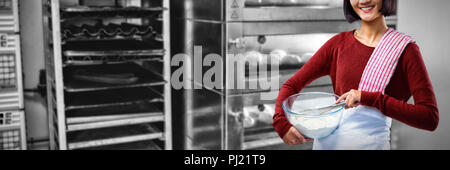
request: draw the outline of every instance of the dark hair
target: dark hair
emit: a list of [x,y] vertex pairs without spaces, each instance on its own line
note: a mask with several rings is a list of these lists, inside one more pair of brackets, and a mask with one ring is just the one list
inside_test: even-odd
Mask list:
[[[355,21],[360,20],[360,18],[356,13],[353,8],[350,2],[350,0],[344,0],[343,8],[345,17],[348,22],[351,23]],[[388,16],[395,15],[396,13],[396,0],[383,0],[382,3],[382,7],[380,10],[380,11],[384,16]]]

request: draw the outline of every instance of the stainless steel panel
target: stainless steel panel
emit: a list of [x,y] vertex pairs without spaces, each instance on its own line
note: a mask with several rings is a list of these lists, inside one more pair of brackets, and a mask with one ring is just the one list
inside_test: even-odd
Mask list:
[[[205,75],[205,72],[212,67],[204,66],[203,65],[204,58],[209,54],[217,54],[223,58],[225,55],[223,39],[224,35],[224,24],[215,22],[200,21],[192,20],[186,20],[182,23],[184,23],[186,29],[181,41],[180,42],[184,45],[175,45],[180,49],[179,53],[187,54],[192,65],[188,66],[188,80],[196,82],[192,88],[196,89],[200,88],[203,83],[203,75]],[[221,93],[223,93],[223,86],[217,88],[207,87]],[[221,67],[222,67],[221,63],[214,63]],[[224,80],[222,75],[222,85]],[[195,50],[194,47],[198,47]]]
[[286,5],[276,7],[252,6],[244,0],[187,0],[183,1],[173,0],[171,2],[174,10],[183,12],[174,13],[174,18],[186,18],[200,20],[227,21],[264,21],[283,20],[287,21],[294,20],[298,21],[301,20],[345,20],[343,13],[342,7],[340,7],[341,3],[331,2],[333,3],[318,3],[298,5],[293,3],[289,4],[283,3]]
[[344,20],[342,6],[342,2],[338,0],[330,0],[308,1],[303,0],[299,1],[293,0],[288,1],[282,0],[263,1],[243,0],[226,0],[226,21],[273,21],[277,20],[282,21],[300,21],[323,20]]
[[[209,90],[203,89],[196,90],[188,90],[184,91],[185,95],[184,101],[186,102],[185,109],[186,107],[184,118],[184,129],[183,127],[184,135],[184,149],[223,149],[224,145],[223,136],[223,118],[224,120],[223,113],[224,103],[222,94],[217,93]],[[174,116],[174,118],[179,118],[178,116]]]
[[345,21],[325,21],[303,22],[293,22],[275,21],[270,22],[251,22],[243,24],[243,30],[244,30],[243,34],[248,36],[269,35],[275,35],[300,34],[323,33],[337,33],[354,29],[359,27],[360,23],[356,22],[352,24],[349,24]]
[[242,96],[236,95],[237,96],[230,95],[226,97],[225,115],[225,119],[226,123],[224,128],[225,130],[225,148],[223,149],[231,150],[242,149],[244,142],[244,132],[243,123],[244,119],[243,110],[243,100]]
[[342,5],[342,1],[338,0],[245,0],[245,5],[248,7],[272,7],[291,6],[310,6],[329,5],[338,5],[336,6]]
[[224,4],[224,0],[171,0],[171,6],[173,11],[178,11],[177,13],[173,13],[172,17],[177,18],[181,18],[201,20],[223,21],[224,19],[223,14]]
[[324,20],[345,20],[342,7],[323,6],[315,7],[290,7],[268,8],[245,8],[243,11],[243,21],[271,21],[275,20],[294,21],[301,21]]

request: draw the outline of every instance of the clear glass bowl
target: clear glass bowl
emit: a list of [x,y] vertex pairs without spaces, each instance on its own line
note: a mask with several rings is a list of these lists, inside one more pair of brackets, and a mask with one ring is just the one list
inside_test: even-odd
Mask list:
[[307,93],[301,93],[293,95],[287,98],[283,101],[282,106],[290,123],[303,135],[306,137],[316,139],[325,137],[333,133],[339,125],[343,112],[344,105],[334,105],[339,96],[334,94],[329,93],[317,92],[309,92]]

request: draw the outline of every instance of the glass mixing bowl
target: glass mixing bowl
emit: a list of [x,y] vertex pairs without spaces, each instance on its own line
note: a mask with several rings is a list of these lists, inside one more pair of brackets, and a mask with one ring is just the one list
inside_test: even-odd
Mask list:
[[317,92],[310,92],[306,93],[301,93],[293,95],[287,98],[283,101],[282,106],[290,123],[303,135],[306,137],[316,139],[325,137],[333,133],[336,128],[338,127],[343,113],[344,103],[336,104],[335,103],[339,96],[334,94],[329,93]]

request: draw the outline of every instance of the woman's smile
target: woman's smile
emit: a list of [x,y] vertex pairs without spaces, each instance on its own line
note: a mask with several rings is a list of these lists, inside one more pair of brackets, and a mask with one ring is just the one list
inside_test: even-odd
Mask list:
[[374,6],[370,6],[368,7],[360,7],[360,10],[365,13],[369,13],[376,7]]
[[374,20],[380,16],[382,16],[381,12],[380,11],[382,4],[382,0],[351,0],[351,4],[355,12],[360,17],[362,21],[370,22]]

